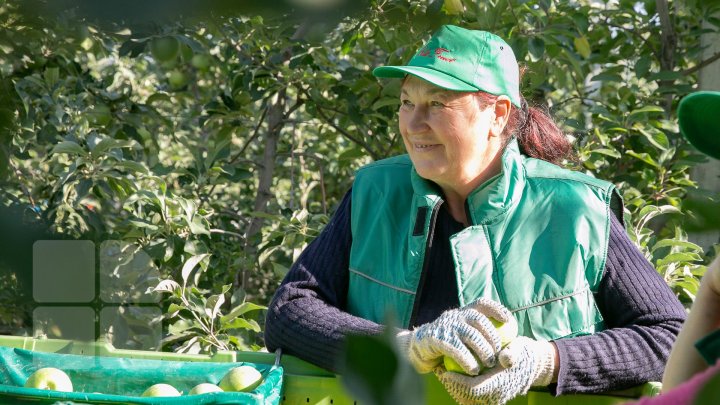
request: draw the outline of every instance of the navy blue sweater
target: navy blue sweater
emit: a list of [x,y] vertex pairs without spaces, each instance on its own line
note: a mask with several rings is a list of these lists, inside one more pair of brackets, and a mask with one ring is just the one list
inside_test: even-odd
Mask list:
[[[664,281],[628,237],[621,223],[613,217],[605,271],[595,298],[608,329],[593,335],[555,340],[560,356],[560,366],[557,386],[550,386],[555,393],[592,393],[624,388],[660,379],[672,345],[685,319],[685,310]],[[349,275],[349,258],[351,243],[351,192],[348,191],[331,220],[318,237],[304,250],[279,287],[269,307],[264,336],[267,348],[272,351],[279,347],[285,352],[330,370],[336,371],[336,359],[343,346],[344,337],[348,334],[379,334],[384,326],[345,312]],[[414,327],[434,320],[445,310],[460,306],[449,241],[449,237],[463,228],[445,209],[441,209],[437,220],[435,240],[429,256],[430,263],[420,299],[419,313]]]

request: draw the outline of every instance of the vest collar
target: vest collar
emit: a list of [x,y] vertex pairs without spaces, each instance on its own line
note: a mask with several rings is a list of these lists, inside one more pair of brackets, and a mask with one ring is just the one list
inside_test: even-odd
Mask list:
[[524,168],[524,157],[520,152],[516,139],[512,138],[502,155],[502,165],[501,172],[496,176],[490,179],[471,192],[466,201],[467,209],[473,224],[481,224],[491,222],[497,217],[503,214],[521,197],[525,185],[526,175]]
[[[487,181],[471,192],[466,201],[469,217],[473,225],[491,222],[496,218],[504,213],[521,197],[525,183],[524,156],[520,153],[517,141],[514,137],[508,144],[504,151],[501,159],[502,165],[500,173]],[[424,197],[427,205],[432,206],[442,199],[442,193],[437,185],[419,176],[413,167],[411,174],[411,180],[415,195]]]

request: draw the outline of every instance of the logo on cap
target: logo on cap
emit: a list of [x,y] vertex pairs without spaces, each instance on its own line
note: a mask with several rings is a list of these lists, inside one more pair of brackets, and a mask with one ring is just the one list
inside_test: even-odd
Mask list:
[[445,53],[450,53],[451,51],[445,48],[440,47],[432,49],[427,47],[422,47],[418,53],[419,56],[428,57],[435,57],[441,60],[448,62],[453,62],[457,59],[453,58],[449,58],[442,55]]

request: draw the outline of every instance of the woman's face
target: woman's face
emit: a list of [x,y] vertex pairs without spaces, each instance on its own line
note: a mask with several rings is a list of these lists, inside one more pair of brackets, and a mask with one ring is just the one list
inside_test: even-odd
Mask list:
[[401,89],[401,105],[399,113],[399,127],[407,151],[419,175],[440,185],[442,189],[466,190],[468,185],[477,186],[489,177],[488,169],[499,168],[497,157],[501,148],[497,131],[496,109],[492,104],[484,107],[480,105],[480,99],[473,93],[451,91],[440,88],[413,76],[408,76]]

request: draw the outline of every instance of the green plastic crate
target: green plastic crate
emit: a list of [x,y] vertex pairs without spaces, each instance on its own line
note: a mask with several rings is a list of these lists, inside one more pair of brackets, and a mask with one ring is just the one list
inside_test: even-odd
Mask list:
[[[219,352],[212,356],[115,349],[109,344],[101,342],[78,343],[64,340],[38,339],[23,337],[0,336],[0,346],[25,349],[32,351],[118,357],[128,359],[138,359],[195,362],[221,362],[225,363],[246,362],[271,366],[277,362],[276,356],[272,353],[254,352]],[[344,390],[341,381],[337,375],[292,356],[282,355],[279,360],[279,364],[283,374],[282,383],[282,394],[278,399],[280,404],[297,405],[358,405]],[[660,390],[660,383],[649,383],[635,388],[601,395],[572,395],[553,397],[547,391],[535,390],[510,402],[511,405],[611,405],[630,401],[642,396],[656,395]],[[430,373],[425,380],[426,399],[428,405],[454,404],[454,402],[434,376]],[[4,395],[0,391],[0,404]]]
[[[283,371],[280,365],[246,362],[238,363],[232,354],[221,354],[217,356],[190,356],[186,355],[156,356],[162,353],[115,350],[108,344],[100,342],[81,342],[2,337],[0,351],[0,404],[17,403],[64,403],[123,404],[204,405],[217,404],[274,405],[280,402],[282,389]],[[196,384],[205,382],[218,383],[229,370],[240,365],[250,365],[263,374],[263,382],[251,392],[218,392],[199,395],[172,397],[140,397],[146,388],[156,383],[169,383],[185,394]],[[22,387],[28,376],[41,367],[54,367],[64,370],[72,380],[75,392],[63,392]]]

